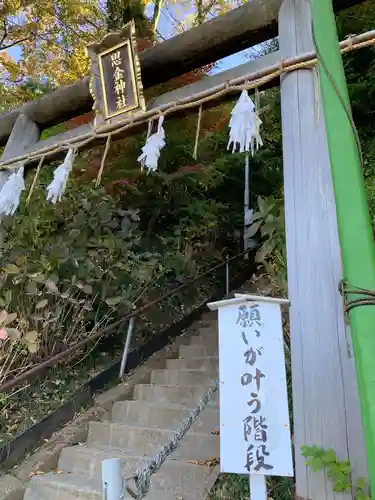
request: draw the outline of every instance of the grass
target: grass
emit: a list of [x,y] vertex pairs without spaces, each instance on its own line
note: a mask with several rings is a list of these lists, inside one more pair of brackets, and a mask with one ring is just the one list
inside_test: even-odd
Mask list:
[[219,476],[214,488],[209,497],[209,500],[249,500],[249,492],[248,479],[236,474],[223,474]]
[[38,422],[68,401],[76,390],[97,374],[113,363],[113,357],[108,355],[101,356],[93,352],[85,360],[83,364],[75,363],[57,365],[30,384],[25,385],[11,393],[0,395],[0,403],[2,410],[0,416],[0,444],[6,443]]
[[[209,500],[249,500],[250,496],[249,487],[249,482],[248,477],[243,477],[236,474],[221,474],[213,490],[210,495]],[[292,497],[293,481],[291,478],[281,477],[268,477],[267,482],[268,500],[290,500]]]

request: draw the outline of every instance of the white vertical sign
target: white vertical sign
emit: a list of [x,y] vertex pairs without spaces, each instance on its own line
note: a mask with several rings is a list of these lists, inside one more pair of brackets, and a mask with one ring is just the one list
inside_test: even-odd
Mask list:
[[237,304],[219,306],[220,413],[220,457],[221,471],[229,473],[293,476],[293,468],[288,407],[281,309],[278,303],[239,301],[235,299]]

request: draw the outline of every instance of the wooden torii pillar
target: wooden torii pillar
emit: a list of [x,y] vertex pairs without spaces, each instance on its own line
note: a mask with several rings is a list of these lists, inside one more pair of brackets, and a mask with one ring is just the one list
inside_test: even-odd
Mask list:
[[[312,472],[305,467],[305,460],[300,451],[302,445],[316,445],[325,449],[332,448],[340,458],[350,460],[354,481],[361,476],[367,478],[367,469],[355,369],[349,331],[345,331],[343,300],[338,289],[342,274],[342,268],[334,197],[324,119],[319,92],[318,78],[313,69],[303,69],[283,75],[281,79],[281,96],[286,229],[289,297],[291,302],[290,315],[293,379],[294,433],[296,476],[296,497],[301,499],[322,500],[342,500],[351,496],[333,492],[333,485],[323,472]],[[283,0],[279,16],[279,39],[282,58],[292,57],[298,54],[314,51],[312,38],[310,9],[308,0]]]

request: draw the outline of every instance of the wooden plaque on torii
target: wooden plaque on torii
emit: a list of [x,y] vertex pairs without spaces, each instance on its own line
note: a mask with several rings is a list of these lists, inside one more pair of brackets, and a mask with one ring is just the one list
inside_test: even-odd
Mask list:
[[91,61],[91,68],[90,91],[94,101],[93,109],[95,113],[95,128],[106,123],[115,123],[135,112],[145,110],[145,105],[141,75],[140,65],[138,57],[134,22],[132,21],[124,26],[121,31],[109,33],[98,43],[93,43],[87,46],[86,52]]

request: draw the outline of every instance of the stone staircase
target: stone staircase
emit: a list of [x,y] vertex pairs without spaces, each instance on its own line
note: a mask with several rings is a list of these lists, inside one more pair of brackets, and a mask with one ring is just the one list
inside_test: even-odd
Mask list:
[[[135,385],[133,400],[118,401],[112,407],[111,421],[91,422],[86,444],[63,448],[61,453],[57,471],[33,477],[24,495],[24,500],[102,500],[101,463],[106,458],[121,458],[124,476],[132,475],[139,466],[146,465],[149,459],[167,442],[190,412],[195,409],[206,390],[214,384],[218,374],[218,340],[216,314],[211,314],[208,320],[200,322],[195,335],[187,339],[188,344],[179,346],[179,359],[167,359],[165,369],[153,370],[149,384]],[[198,500],[206,498],[218,475],[218,468],[205,465],[219,456],[219,437],[216,432],[219,426],[218,393],[199,417],[176,451],[172,453],[160,470],[152,476],[150,491],[145,498],[152,500]]]

